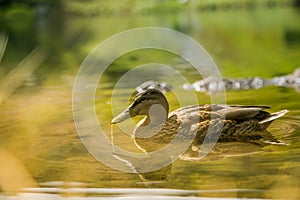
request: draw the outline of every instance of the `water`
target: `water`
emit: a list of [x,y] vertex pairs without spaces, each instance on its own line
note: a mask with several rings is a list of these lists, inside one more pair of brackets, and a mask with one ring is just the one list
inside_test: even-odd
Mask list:
[[[95,159],[85,148],[77,135],[72,114],[72,87],[78,69],[85,56],[100,42],[114,34],[131,28],[147,26],[159,26],[175,29],[189,35],[202,44],[214,59],[224,77],[250,77],[257,76],[269,78],[290,73],[299,66],[300,49],[299,36],[299,10],[287,6],[283,7],[231,10],[178,12],[173,14],[169,13],[160,16],[136,14],[127,15],[81,16],[67,15],[61,16],[60,23],[53,23],[56,18],[26,19],[22,28],[18,23],[20,19],[12,20],[0,29],[3,36],[8,35],[7,45],[0,67],[0,79],[10,81],[7,87],[2,87],[1,94],[3,99],[0,109],[1,114],[0,123],[1,136],[0,145],[0,186],[3,194],[0,198],[16,199],[39,199],[44,198],[55,199],[75,196],[79,198],[137,198],[142,195],[154,198],[212,197],[217,198],[267,198],[298,199],[300,194],[299,184],[300,164],[300,125],[299,92],[295,89],[270,86],[258,90],[226,91],[226,100],[227,104],[270,105],[272,112],[287,108],[290,112],[286,116],[276,121],[270,126],[269,131],[287,145],[268,145],[261,147],[253,144],[237,143],[217,144],[211,153],[202,160],[182,159],[174,162],[166,180],[142,182],[138,175],[114,170]],[[111,128],[109,123],[113,116],[111,109],[111,95],[114,86],[123,73],[135,66],[155,61],[173,66],[191,82],[202,79],[190,66],[170,53],[152,50],[144,50],[129,53],[117,59],[104,74],[96,91],[96,106],[98,121],[105,132],[109,137]],[[115,91],[114,112],[124,109],[136,85],[129,81],[125,86]],[[174,79],[167,73],[149,73],[149,77],[141,77],[140,81],[146,78],[164,81],[173,86],[175,91],[183,97],[187,96],[188,92],[182,89],[182,83]],[[25,66],[23,60],[37,45],[45,49],[36,54],[35,61],[27,66],[37,65],[25,71],[14,70],[19,76],[7,75],[20,63]],[[138,152],[129,136],[114,128],[114,143],[122,148]],[[171,105],[171,110],[179,107],[178,98],[172,93],[168,93],[167,97]],[[203,93],[196,94],[200,104],[210,103],[210,96]],[[11,76],[19,79],[3,79]],[[189,105],[189,97],[183,100]]]

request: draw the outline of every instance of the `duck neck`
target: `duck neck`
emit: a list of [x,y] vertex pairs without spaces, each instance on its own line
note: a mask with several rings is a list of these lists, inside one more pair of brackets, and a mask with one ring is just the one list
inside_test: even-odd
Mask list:
[[164,124],[168,117],[168,106],[160,104],[155,104],[150,107],[147,117],[147,119],[148,123],[150,119],[150,124],[156,125],[157,124]]
[[160,104],[156,104],[152,105],[149,111],[147,116],[139,123],[135,131],[135,135],[136,137],[147,138],[152,136],[158,133],[162,128],[168,118],[168,107],[166,107]]

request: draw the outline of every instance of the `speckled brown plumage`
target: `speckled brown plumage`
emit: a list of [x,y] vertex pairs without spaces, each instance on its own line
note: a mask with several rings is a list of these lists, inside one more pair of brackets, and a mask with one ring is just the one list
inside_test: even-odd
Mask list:
[[[284,110],[271,114],[263,110],[270,107],[264,106],[239,106],[235,105],[231,106],[215,104],[211,105],[193,105],[180,108],[168,114],[169,108],[168,102],[163,94],[156,89],[150,89],[137,95],[132,104],[120,114],[112,120],[112,123],[118,123],[128,118],[138,115],[146,115],[145,119],[139,123],[134,133],[136,145],[142,150],[147,152],[156,150],[161,148],[172,140],[177,136],[183,140],[193,138],[193,144],[201,144],[206,136],[207,142],[217,136],[219,142],[234,141],[251,142],[261,140],[269,140],[277,141],[271,134],[265,131],[273,120],[284,115],[288,110]],[[150,110],[153,105],[160,105],[162,109],[157,109],[154,113]],[[208,130],[210,130],[208,135]]]

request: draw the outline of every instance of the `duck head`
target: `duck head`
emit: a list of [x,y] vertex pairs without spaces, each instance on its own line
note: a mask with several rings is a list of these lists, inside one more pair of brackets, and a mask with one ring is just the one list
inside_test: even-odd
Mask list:
[[145,115],[147,120],[145,122],[150,121],[155,122],[157,121],[158,123],[166,120],[167,118],[168,113],[169,109],[169,105],[166,98],[165,97],[161,92],[155,89],[149,89],[145,91],[137,94],[134,99],[132,103],[122,112],[114,118],[112,119],[111,123],[114,124],[119,123],[131,117],[133,117],[139,115]]

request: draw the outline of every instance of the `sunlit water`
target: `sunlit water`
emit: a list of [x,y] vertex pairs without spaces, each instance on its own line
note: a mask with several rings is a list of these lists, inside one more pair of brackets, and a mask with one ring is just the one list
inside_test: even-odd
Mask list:
[[[55,34],[49,34],[49,41],[39,41],[53,52],[44,63],[31,75],[27,77],[21,87],[5,100],[0,107],[1,116],[0,121],[0,187],[3,193],[0,199],[56,199],[76,196],[76,199],[93,198],[103,198],[138,199],[142,194],[146,198],[187,198],[192,199],[209,197],[222,198],[267,198],[298,199],[300,192],[300,112],[299,108],[300,94],[294,88],[283,88],[272,86],[258,90],[238,91],[226,91],[226,103],[231,104],[254,105],[270,105],[273,112],[283,109],[288,109],[289,113],[272,124],[268,130],[284,144],[261,146],[243,143],[227,143],[217,144],[209,155],[200,161],[189,159],[188,151],[186,159],[179,159],[173,163],[171,171],[166,174],[166,180],[142,181],[138,175],[118,171],[106,166],[94,158],[85,148],[77,135],[72,114],[72,90],[73,82],[82,60],[93,47],[101,41],[115,33],[131,28],[145,26],[161,26],[177,29],[189,35],[206,47],[225,77],[248,77],[259,76],[268,78],[292,72],[295,68],[300,66],[299,20],[299,11],[291,8],[274,8],[261,10],[225,11],[201,13],[191,13],[190,16],[171,14],[159,18],[151,15],[124,18],[118,17],[101,17],[82,19],[75,17],[65,17],[66,27],[60,38],[50,45],[51,38],[55,38]],[[174,66],[192,82],[202,78],[175,56],[164,52],[143,51],[123,56],[113,64],[100,81],[96,94],[96,109],[99,122],[109,137],[111,128],[109,123],[113,116],[111,109],[112,104],[111,97],[114,85],[120,76],[130,68],[142,64],[155,61]],[[22,39],[17,36],[17,32],[9,31],[10,36],[0,69],[1,79],[33,49],[21,50],[13,41]],[[118,94],[114,100],[116,112],[126,107],[136,85],[130,83],[113,92]],[[157,77],[155,73],[139,80],[155,79],[171,84],[178,94],[184,96],[188,93],[182,89],[182,84],[170,77],[168,73],[161,73]],[[137,151],[129,135],[122,133],[114,127],[114,143],[125,149]],[[168,92],[167,97],[171,105],[171,110],[178,108],[177,96]],[[210,103],[210,96],[203,93],[196,93],[200,104]],[[116,27],[114,23],[127,24],[123,27]],[[46,34],[41,26],[39,36]],[[33,47],[37,41],[29,41]],[[68,40],[76,40],[75,45]]]

